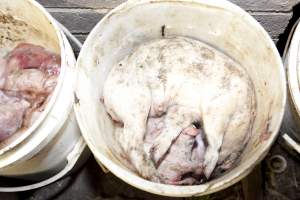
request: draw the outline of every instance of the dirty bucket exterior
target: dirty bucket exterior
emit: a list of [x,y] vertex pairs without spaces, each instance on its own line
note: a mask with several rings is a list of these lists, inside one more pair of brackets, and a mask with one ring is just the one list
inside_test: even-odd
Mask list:
[[[50,100],[41,115],[33,125],[24,134],[15,136],[5,141],[5,144],[1,144],[0,155],[0,176],[19,178],[34,181],[42,181],[44,182],[30,187],[14,188],[2,188],[0,185],[0,191],[22,191],[39,187],[51,183],[74,169],[78,165],[82,164],[88,157],[88,153],[82,158],[80,163],[77,162],[81,154],[86,150],[86,146],[81,136],[79,128],[77,124],[73,110],[73,103],[74,99],[73,90],[73,85],[76,60],[71,47],[63,32],[60,30],[55,21],[45,9],[39,4],[32,0],[2,0],[0,4],[1,15],[13,16],[27,23],[42,32],[41,38],[32,40],[31,38],[21,38],[19,42],[30,42],[44,46],[61,55],[61,72],[58,78],[58,82]],[[0,34],[7,34],[1,32]],[[13,46],[14,44],[7,44]]]
[[[219,0],[208,1],[204,0],[176,0],[172,1],[154,0],[131,0],[119,6],[113,10],[100,21],[92,31],[84,44],[77,61],[77,76],[75,89],[76,95],[75,113],[84,138],[98,162],[118,177],[133,186],[146,191],[160,195],[177,197],[200,196],[215,192],[230,186],[244,178],[264,158],[277,136],[282,119],[286,100],[286,83],[283,65],[279,54],[271,38],[257,21],[242,9],[227,1]],[[106,78],[112,66],[124,57],[139,45],[151,40],[163,37],[161,31],[164,26],[165,37],[178,36],[184,36],[200,40],[222,51],[244,66],[254,84],[257,102],[257,113],[252,132],[252,136],[241,157],[240,163],[232,170],[220,177],[200,185],[186,186],[177,186],[154,183],[140,177],[131,171],[119,161],[117,154],[118,146],[113,138],[114,124],[109,117],[101,101],[103,86]]]
[[[286,70],[288,87],[287,91],[288,95],[285,114],[281,130],[283,134],[284,138],[294,149],[300,153],[300,148],[299,144],[300,140],[300,70],[300,64],[299,60],[300,56],[300,48],[299,50],[300,42],[300,25],[298,20],[290,34],[289,40],[287,44],[285,53],[284,58],[284,65]],[[289,135],[290,139],[286,139],[284,134]],[[290,142],[289,141],[294,139],[294,141]]]

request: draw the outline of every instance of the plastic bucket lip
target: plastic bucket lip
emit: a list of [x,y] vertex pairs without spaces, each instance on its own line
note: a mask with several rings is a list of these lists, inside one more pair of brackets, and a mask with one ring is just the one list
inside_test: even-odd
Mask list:
[[[278,68],[279,72],[280,85],[282,90],[282,99],[277,119],[278,123],[274,128],[270,137],[259,150],[259,153],[255,152],[251,159],[249,159],[239,164],[239,170],[234,169],[227,174],[210,182],[201,185],[193,186],[176,186],[160,184],[151,182],[139,177],[131,172],[121,167],[115,162],[111,161],[110,157],[101,153],[96,146],[89,135],[89,123],[84,118],[82,107],[81,103],[75,104],[75,113],[84,138],[87,144],[97,159],[108,169],[119,178],[131,185],[146,191],[160,195],[177,197],[198,196],[205,195],[216,192],[236,183],[248,175],[258,162],[260,162],[266,155],[277,136],[283,116],[285,103],[286,103],[286,85],[284,68],[279,54],[273,42],[268,34],[254,18],[237,6],[227,1],[211,1],[197,0],[189,1],[190,0],[161,1],[157,0],[153,1],[147,0],[135,1],[131,0],[122,4],[107,14],[96,26],[91,32],[87,38],[79,55],[77,63],[77,73],[75,77],[86,76],[82,74],[86,71],[81,70],[81,60],[84,59],[84,55],[83,51],[87,49],[93,39],[97,35],[97,31],[106,23],[109,18],[115,14],[124,12],[136,6],[143,6],[143,4],[152,3],[168,2],[179,3],[177,2],[190,3],[196,5],[202,5],[210,7],[226,8],[228,11],[237,13],[246,20],[248,24],[252,26],[262,33],[264,38],[270,47]],[[80,93],[80,89],[77,85],[75,90],[80,101],[83,97],[79,95]]]
[[287,74],[288,94],[288,101],[286,107],[286,111],[282,128],[282,137],[285,141],[289,147],[293,148],[296,152],[300,153],[300,148],[299,141],[300,135],[298,130],[300,126],[299,120],[300,116],[300,91],[299,87],[300,83],[300,60],[299,62],[300,54],[300,18],[293,26],[288,39],[285,49],[283,57],[284,63],[286,70]]
[[[77,142],[72,151],[67,155],[66,160],[67,162],[63,169],[59,172],[53,176],[47,179],[31,184],[21,186],[5,187],[0,187],[0,192],[19,192],[31,190],[46,186],[58,180],[67,174],[72,172],[76,167],[78,164],[79,159],[80,161],[80,157],[85,150],[86,149],[86,145],[82,137]],[[79,163],[80,166],[83,163]],[[85,161],[85,158],[82,160]]]
[[[56,33],[56,36],[58,40],[60,48],[61,64],[61,70],[59,75],[58,78],[57,84],[53,92],[51,97],[44,110],[37,119],[30,127],[15,138],[7,144],[4,145],[0,150],[0,157],[8,151],[9,151],[14,148],[20,144],[30,136],[40,125],[45,119],[54,105],[57,98],[60,90],[62,86],[64,77],[66,72],[66,59],[64,55],[64,44],[63,39],[61,36],[61,32],[54,19],[39,3],[34,0],[24,0],[26,1],[34,6],[34,8],[38,10],[44,15],[45,15],[54,29]],[[3,143],[7,142],[6,141],[6,140],[2,142]],[[10,138],[6,139],[9,140]]]
[[299,88],[300,82],[300,64],[299,60],[300,56],[300,24],[298,24],[293,36],[289,49],[288,54],[286,58],[287,62],[287,76],[289,88],[290,93],[292,98],[293,104],[295,107],[299,116],[300,116],[300,92]]

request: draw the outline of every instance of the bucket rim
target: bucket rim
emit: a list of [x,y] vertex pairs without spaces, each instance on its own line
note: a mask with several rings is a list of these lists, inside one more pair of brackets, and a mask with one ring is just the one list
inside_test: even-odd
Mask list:
[[300,67],[300,63],[298,59],[296,59],[300,57],[300,23],[299,23],[296,28],[291,41],[287,55],[285,59],[285,66],[287,71],[287,75],[288,87],[289,91],[293,104],[294,105],[299,116],[300,116]]

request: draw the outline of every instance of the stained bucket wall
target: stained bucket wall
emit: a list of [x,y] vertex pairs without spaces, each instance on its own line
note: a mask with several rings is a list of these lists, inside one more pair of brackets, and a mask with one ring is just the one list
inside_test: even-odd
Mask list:
[[[101,20],[89,35],[80,53],[77,63],[76,97],[79,103],[75,105],[76,116],[85,140],[96,158],[100,162],[110,171],[123,180],[133,186],[149,192],[161,195],[178,197],[199,196],[215,192],[230,186],[242,179],[264,158],[277,136],[283,115],[286,97],[286,87],[285,74],[280,56],[272,40],[259,23],[243,10],[229,2],[220,0],[207,1],[203,0],[192,1],[188,0],[168,1],[157,0],[153,1],[146,0],[138,1],[133,0],[120,5]],[[255,91],[257,99],[257,113],[251,139],[242,156],[241,161],[238,166],[223,176],[201,185],[189,186],[174,186],[154,183],[141,178],[124,166],[118,159],[114,150],[115,142],[112,137],[114,129],[114,125],[105,111],[104,105],[100,101],[105,80],[112,66],[139,45],[150,40],[162,37],[161,26],[165,27],[165,36],[185,36],[203,41],[222,51],[233,58],[245,67],[255,86]]]
[[299,146],[300,138],[300,73],[299,68],[300,70],[300,64],[299,60],[300,56],[300,29],[299,20],[294,26],[290,34],[286,48],[284,56],[284,63],[286,71],[287,77],[288,92],[288,96],[284,118],[281,131],[284,138],[289,145],[293,148],[300,153],[300,144]]

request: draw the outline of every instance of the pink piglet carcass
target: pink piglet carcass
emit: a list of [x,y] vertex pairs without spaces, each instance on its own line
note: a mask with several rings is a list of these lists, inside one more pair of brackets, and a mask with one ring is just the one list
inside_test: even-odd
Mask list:
[[3,58],[0,59],[0,141],[2,141],[16,132],[22,127],[28,128],[42,111],[48,97],[55,88],[60,70],[60,64],[61,60],[59,55],[53,53],[40,46],[27,43],[22,43],[17,46]]

